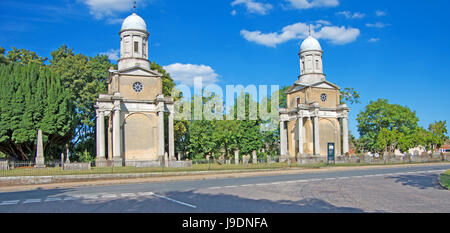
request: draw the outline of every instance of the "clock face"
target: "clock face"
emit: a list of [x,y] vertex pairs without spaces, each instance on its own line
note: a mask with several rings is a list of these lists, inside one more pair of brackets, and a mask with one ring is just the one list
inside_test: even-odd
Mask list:
[[133,84],[133,90],[138,93],[142,92],[143,88],[143,84],[139,82],[137,82]]
[[322,94],[321,96],[321,100],[324,102],[326,102],[327,98],[327,95],[326,94]]

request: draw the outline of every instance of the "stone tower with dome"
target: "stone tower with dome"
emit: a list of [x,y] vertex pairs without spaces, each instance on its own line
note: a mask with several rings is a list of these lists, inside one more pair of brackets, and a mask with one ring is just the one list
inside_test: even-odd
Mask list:
[[299,54],[300,60],[300,75],[294,85],[289,88],[287,92],[287,108],[280,109],[280,151],[282,160],[297,158],[300,163],[328,162],[328,150],[334,151],[336,156],[347,154],[349,151],[348,124],[348,118],[349,108],[344,104],[340,104],[340,88],[336,85],[326,80],[326,76],[323,71],[323,51],[319,41],[310,35],[305,39],[301,45]]
[[[172,99],[164,97],[162,89],[162,75],[156,71],[150,69],[148,46],[149,34],[145,21],[134,12],[124,20],[120,32],[120,57],[117,70],[111,68],[107,79],[108,93],[100,95],[96,103],[97,125],[97,165],[114,163],[115,166],[132,166],[140,162],[148,165],[155,161],[154,165],[158,165],[167,153],[171,160],[175,159],[173,124],[174,116]],[[166,143],[165,134],[169,135]],[[163,119],[168,114],[168,120]]]

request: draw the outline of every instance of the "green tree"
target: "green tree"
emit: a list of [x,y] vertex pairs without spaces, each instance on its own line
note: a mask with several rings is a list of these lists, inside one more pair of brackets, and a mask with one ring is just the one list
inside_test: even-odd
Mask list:
[[345,88],[340,91],[340,100],[341,104],[347,103],[348,104],[360,104],[360,96],[358,92],[353,88]]
[[18,49],[14,47],[11,48],[13,49],[9,51],[7,55],[7,58],[10,62],[20,64],[26,64],[35,63],[42,66],[49,59],[47,58],[43,58],[39,56],[34,52],[24,49]]
[[69,92],[62,87],[61,82],[61,77],[46,67],[42,67],[37,63],[19,64],[21,63],[13,63],[9,65],[0,65],[0,151],[12,157],[22,160],[31,160],[34,156],[33,152],[36,144],[36,137],[38,129],[42,129],[43,133],[44,149],[46,153],[46,157],[51,158],[58,155],[62,150],[61,145],[71,140],[74,128],[74,107],[71,101]]
[[[408,107],[393,104],[389,104],[388,100],[380,99],[367,105],[364,110],[359,113],[357,118],[358,124],[358,130],[360,134],[359,144],[364,151],[381,152],[391,143],[380,141],[378,140],[381,139],[380,132],[385,135],[400,138],[398,140],[402,142],[403,151],[414,147],[417,141],[418,119],[415,112],[411,111]],[[399,149],[397,144],[392,144],[394,148],[392,149]],[[408,135],[417,135],[413,137],[407,136]],[[390,131],[390,135],[386,134]]]
[[445,144],[445,141],[449,139],[447,135],[447,130],[446,121],[437,121],[437,122],[430,124],[428,130],[429,131],[428,138],[428,144],[431,148],[430,149],[434,151],[438,149],[443,145]]
[[52,59],[49,66],[58,74],[62,77],[62,81],[61,85],[70,92],[71,100],[74,104],[76,109],[76,115],[77,125],[72,146],[76,153],[82,155],[88,151],[91,155],[95,155],[95,111],[94,106],[99,94],[107,92],[106,83],[109,68],[113,66],[106,55],[98,55],[94,57],[88,57],[82,54],[75,54],[73,50],[64,45],[51,53]]
[[5,55],[5,49],[2,47],[0,47],[0,65],[3,64],[8,64],[9,62],[6,56]]

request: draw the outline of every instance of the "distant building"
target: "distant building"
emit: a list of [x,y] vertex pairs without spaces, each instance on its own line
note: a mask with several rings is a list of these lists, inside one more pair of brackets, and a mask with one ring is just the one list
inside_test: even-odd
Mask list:
[[450,145],[446,144],[448,145],[445,145],[441,147],[439,152],[446,153],[450,153]]

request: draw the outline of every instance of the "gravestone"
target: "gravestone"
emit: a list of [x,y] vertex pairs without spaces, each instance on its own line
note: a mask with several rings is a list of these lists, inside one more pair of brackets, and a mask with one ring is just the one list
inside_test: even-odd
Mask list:
[[1,160],[0,163],[0,170],[8,170],[9,168],[9,164],[8,160]]
[[272,159],[270,155],[268,155],[267,159],[267,163],[270,165],[272,163]]
[[37,147],[37,149],[35,161],[35,168],[44,168],[46,167],[45,164],[43,147],[42,132],[41,130],[38,130]]
[[231,160],[229,159],[227,160],[226,161],[227,166],[228,165],[231,164]]
[[178,155],[177,158],[178,161],[181,161],[181,153],[179,152],[176,154]]
[[239,150],[236,150],[235,153],[235,165],[238,165],[239,163]]
[[219,164],[222,165],[224,164],[225,160],[225,156],[223,155],[222,154],[219,158]]
[[168,154],[169,153],[165,152],[164,157],[164,161],[165,167],[168,167],[169,165],[169,161]]
[[70,163],[68,164],[64,164],[64,170],[90,170],[91,168],[91,164],[89,163]]
[[243,155],[243,162],[244,166],[248,166],[248,164],[250,157],[249,155],[245,155],[244,157]]
[[253,151],[252,154],[252,158],[253,156],[252,160],[253,164],[257,164],[257,162],[258,164],[257,157],[256,151]]
[[60,158],[61,167],[65,166],[64,165],[64,155],[62,152]]

